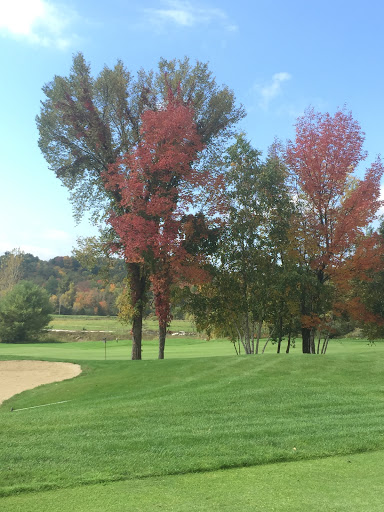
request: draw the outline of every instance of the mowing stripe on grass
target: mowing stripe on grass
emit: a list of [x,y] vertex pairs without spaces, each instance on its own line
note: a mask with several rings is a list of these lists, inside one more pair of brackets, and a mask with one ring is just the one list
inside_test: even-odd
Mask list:
[[71,401],[73,400],[66,400],[62,401],[39,405],[23,408],[15,409],[11,408],[11,412],[15,412],[20,411],[37,408],[43,407],[60,404],[66,403]]
[[384,452],[378,452],[332,457],[319,460],[299,461],[216,471],[205,473],[190,473],[178,475],[154,476],[143,479],[137,479],[21,494],[1,498],[2,509],[8,512],[39,512],[44,509],[53,512],[120,512],[150,512],[162,510],[184,512],[306,512],[310,510],[314,512],[383,512],[384,489],[382,483],[382,474],[384,470]]

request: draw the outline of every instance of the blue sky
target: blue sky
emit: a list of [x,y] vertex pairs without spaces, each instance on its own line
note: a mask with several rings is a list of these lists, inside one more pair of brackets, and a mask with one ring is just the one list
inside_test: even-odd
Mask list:
[[131,71],[154,68],[161,57],[180,58],[185,56],[207,62],[219,83],[234,89],[238,102],[245,106],[248,115],[238,128],[246,132],[255,147],[265,152],[276,136],[283,140],[294,137],[294,120],[310,105],[321,111],[333,112],[346,103],[366,134],[367,163],[384,150],[384,99],[383,94],[384,4],[376,0],[339,0],[316,2],[297,0],[218,1],[148,0],[62,0],[0,0],[0,92],[1,96],[0,153],[0,208],[0,254],[17,247],[45,259],[70,254],[78,236],[87,236],[96,233],[86,220],[75,226],[67,192],[49,169],[37,146],[38,136],[35,121],[43,95],[40,89],[56,75],[68,75],[74,53],[82,51],[96,76],[105,63],[111,66],[120,58]]

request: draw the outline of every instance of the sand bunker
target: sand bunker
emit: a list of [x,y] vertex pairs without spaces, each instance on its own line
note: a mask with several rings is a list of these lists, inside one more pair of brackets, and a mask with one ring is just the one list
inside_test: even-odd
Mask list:
[[5,400],[23,391],[34,388],[40,385],[69,379],[78,376],[81,372],[81,367],[77,364],[58,362],[37,361],[27,360],[14,360],[12,361],[0,361],[0,404]]

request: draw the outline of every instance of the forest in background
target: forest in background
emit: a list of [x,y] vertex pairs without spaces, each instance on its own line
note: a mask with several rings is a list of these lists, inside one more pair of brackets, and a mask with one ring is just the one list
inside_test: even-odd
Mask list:
[[[82,266],[80,262],[73,256],[58,256],[47,261],[42,260],[37,256],[27,253],[22,255],[17,280],[23,280],[30,281],[42,287],[49,295],[53,313],[67,315],[71,314],[80,315],[91,315],[112,316],[117,315],[118,311],[116,303],[117,298],[122,292],[124,288],[125,266],[123,260],[115,259],[107,266],[105,262],[101,261],[90,270]],[[5,267],[6,262],[10,255],[14,254],[18,251],[11,251],[0,256],[0,269]]]

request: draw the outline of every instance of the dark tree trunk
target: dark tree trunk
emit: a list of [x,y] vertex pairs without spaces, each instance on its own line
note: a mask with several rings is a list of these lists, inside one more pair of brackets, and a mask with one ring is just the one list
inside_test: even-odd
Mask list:
[[288,341],[287,344],[286,353],[288,354],[290,352],[291,340],[291,331],[289,331]]
[[257,338],[255,348],[255,354],[258,354],[259,352],[259,346],[262,330],[262,321],[260,321],[258,325],[257,334]]
[[135,316],[133,320],[132,331],[132,347],[131,360],[141,360],[141,355],[142,347],[141,349],[142,341],[142,314]]
[[141,265],[137,263],[129,263],[128,268],[130,280],[132,305],[134,309],[134,315],[132,327],[132,351],[131,360],[141,360],[142,356],[142,329],[143,313],[146,296],[146,288],[147,282],[146,275]]
[[165,326],[161,326],[159,323],[159,352],[158,359],[164,359],[164,351],[165,347],[166,335],[167,327]]
[[315,334],[313,330],[311,330],[310,341],[310,353],[312,354],[316,354],[315,338]]
[[278,342],[277,353],[280,354],[281,348],[282,339],[283,333],[283,319],[282,315],[280,315],[279,322],[279,333]]
[[310,354],[311,352],[311,329],[307,328],[302,328],[302,352]]

